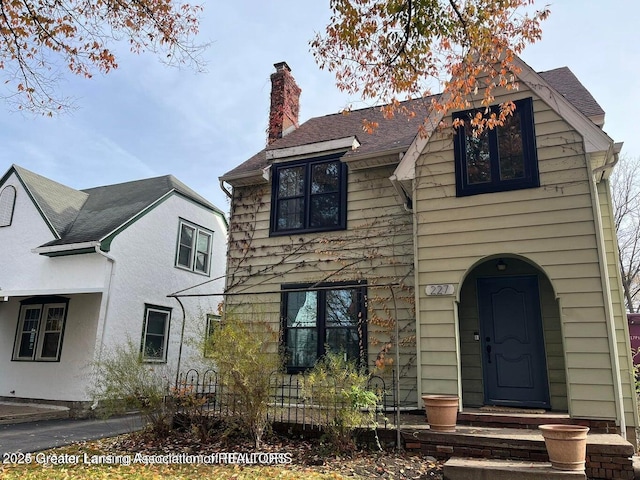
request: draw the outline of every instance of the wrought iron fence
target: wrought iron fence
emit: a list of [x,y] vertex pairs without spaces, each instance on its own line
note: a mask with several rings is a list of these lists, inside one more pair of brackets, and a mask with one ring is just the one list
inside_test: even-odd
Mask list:
[[[337,395],[326,395],[327,390],[339,390],[339,386],[333,385],[314,386],[304,385],[304,376],[275,372],[270,375],[268,408],[267,413],[269,420],[276,423],[298,424],[303,428],[318,428],[336,416],[340,409],[349,408],[344,397]],[[230,384],[224,376],[213,370],[200,371],[192,369],[179,374],[173,395],[192,398],[191,408],[196,408],[204,415],[234,415],[242,413],[243,397],[228,385]],[[370,375],[365,389],[374,392],[378,399],[375,409],[375,419],[378,425],[388,426],[385,413],[393,411],[396,405],[394,379],[389,386],[383,377],[376,375]],[[331,402],[327,404],[326,398],[332,398]],[[324,399],[320,403],[317,399]]]

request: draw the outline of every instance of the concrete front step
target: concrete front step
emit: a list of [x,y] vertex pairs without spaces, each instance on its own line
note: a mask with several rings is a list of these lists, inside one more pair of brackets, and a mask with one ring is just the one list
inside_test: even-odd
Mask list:
[[586,475],[584,471],[563,471],[552,469],[550,463],[507,460],[452,457],[444,463],[443,472],[444,480],[511,480],[515,479],[522,480],[586,480]]

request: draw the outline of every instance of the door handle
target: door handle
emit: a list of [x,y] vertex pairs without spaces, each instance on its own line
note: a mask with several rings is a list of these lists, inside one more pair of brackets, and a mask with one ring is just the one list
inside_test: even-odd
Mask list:
[[486,347],[487,357],[487,363],[491,364],[491,353],[492,349],[491,345],[487,345]]

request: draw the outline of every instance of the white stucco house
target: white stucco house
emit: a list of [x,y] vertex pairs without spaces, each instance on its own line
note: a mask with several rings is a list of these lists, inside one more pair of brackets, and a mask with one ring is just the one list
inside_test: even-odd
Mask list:
[[141,359],[151,364],[166,364],[172,375],[202,353],[185,341],[187,336],[205,334],[208,313],[215,313],[220,297],[187,297],[180,301],[167,295],[197,285],[209,292],[221,292],[223,288],[228,221],[220,210],[171,175],[81,190],[75,190],[13,164],[0,180],[0,400],[50,401],[64,404],[79,412],[91,402],[88,391],[91,363],[117,345],[131,340],[140,343]]

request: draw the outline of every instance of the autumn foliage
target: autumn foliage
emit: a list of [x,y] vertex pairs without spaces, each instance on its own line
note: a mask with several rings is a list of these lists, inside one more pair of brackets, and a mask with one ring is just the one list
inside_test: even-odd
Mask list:
[[132,52],[150,51],[163,54],[163,60],[169,63],[195,62],[200,48],[191,41],[198,30],[198,17],[201,7],[168,0],[13,0],[0,2],[0,68],[5,72],[5,97],[20,107],[41,113],[50,114],[67,106],[66,100],[59,97],[56,90],[58,77],[67,69],[80,76],[91,77],[95,72],[106,73],[118,67],[114,47],[120,41],[126,41]]
[[[403,110],[400,99],[427,97],[437,91],[443,95],[428,97],[435,112],[490,106],[494,101],[493,91],[498,87],[516,88],[514,56],[522,52],[526,45],[541,39],[541,23],[549,14],[548,8],[533,10],[534,0],[331,0],[332,18],[324,34],[318,34],[311,43],[315,58],[321,67],[335,73],[338,87],[350,94],[360,94],[365,101],[374,100],[387,104],[383,109],[387,117]],[[480,129],[502,123],[513,110],[513,105],[504,105],[497,116],[486,118],[480,115],[474,122]],[[477,104],[471,105],[468,99],[479,92],[481,97]],[[415,112],[404,111],[410,116]]]

